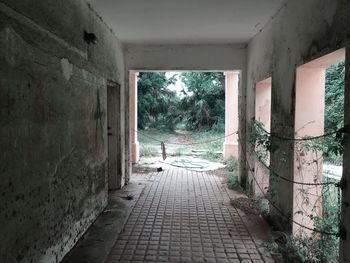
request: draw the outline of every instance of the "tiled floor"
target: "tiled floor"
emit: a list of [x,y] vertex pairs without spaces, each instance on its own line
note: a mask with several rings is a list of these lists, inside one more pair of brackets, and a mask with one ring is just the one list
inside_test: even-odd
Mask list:
[[124,228],[112,250],[107,260],[108,263],[117,262],[242,262],[273,262],[263,250],[258,248],[258,241],[254,240],[236,209],[229,205],[229,196],[223,188],[219,178],[211,173],[195,172],[179,169],[173,169],[152,175],[153,182],[148,185],[139,199],[130,215]]

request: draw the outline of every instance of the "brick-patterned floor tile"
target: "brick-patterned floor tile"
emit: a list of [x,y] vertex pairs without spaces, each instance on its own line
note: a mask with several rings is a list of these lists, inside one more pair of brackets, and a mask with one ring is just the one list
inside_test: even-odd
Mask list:
[[179,169],[165,171],[153,175],[155,180],[147,186],[137,202],[124,228],[108,257],[107,262],[215,262],[264,262],[261,252],[257,247],[249,232],[237,211],[231,206],[222,205],[230,200],[227,193],[222,189],[220,179],[211,173],[195,172]]

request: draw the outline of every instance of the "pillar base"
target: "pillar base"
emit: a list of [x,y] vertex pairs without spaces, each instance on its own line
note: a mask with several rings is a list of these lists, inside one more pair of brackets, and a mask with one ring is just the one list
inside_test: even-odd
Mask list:
[[139,148],[139,142],[135,142],[137,143],[132,143],[131,150],[131,162],[134,164],[138,163],[140,159]]
[[225,142],[223,146],[223,158],[224,160],[228,160],[232,158],[234,158],[238,159],[238,143],[229,143]]

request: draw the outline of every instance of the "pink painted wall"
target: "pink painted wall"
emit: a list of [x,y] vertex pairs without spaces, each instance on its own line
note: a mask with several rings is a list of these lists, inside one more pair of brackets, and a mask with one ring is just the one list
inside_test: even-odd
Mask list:
[[[264,80],[257,83],[255,93],[255,119],[259,121],[263,122],[267,131],[270,131],[271,107],[271,78],[269,78]],[[270,181],[269,171],[259,160],[255,160],[255,164],[254,175],[257,181],[257,183],[253,180],[254,182],[254,194],[258,196],[266,194],[269,186],[269,179]],[[266,164],[269,165],[269,155]],[[260,188],[264,189],[262,192]],[[259,188],[257,184],[259,183]]]
[[255,119],[259,121],[263,122],[268,132],[270,129],[271,107],[271,78],[269,78],[265,80],[257,83],[256,85],[255,108]]
[[233,134],[238,131],[238,94],[239,72],[225,72],[226,81],[225,84],[225,136],[228,136],[225,138],[223,154],[224,160],[227,160],[231,158],[238,158],[238,134]]
[[134,163],[138,163],[140,158],[139,153],[139,146],[137,130],[137,80],[138,72],[131,71],[130,74],[129,85],[130,83],[130,117],[131,139],[131,162]]
[[[306,136],[316,136],[324,134],[325,87],[326,69],[331,65],[336,64],[345,59],[345,49],[340,49],[336,51],[301,66],[297,68],[296,87],[295,118],[295,137],[298,138]],[[313,221],[308,217],[311,215],[322,216],[322,186],[305,186],[294,184],[293,194],[294,198],[293,207],[293,217],[295,221],[311,228],[314,228]],[[294,156],[294,180],[299,182],[312,183],[322,182],[323,164],[322,152],[312,151],[305,151],[305,143],[301,142],[296,142]],[[306,230],[293,223],[293,234],[304,233],[311,234],[311,231]]]
[[[296,90],[295,127],[295,137],[314,136],[322,135],[324,132],[324,118],[325,96],[325,68],[310,67],[305,65],[297,69]],[[294,210],[293,217],[295,221],[310,228],[314,227],[313,221],[309,217],[310,215],[317,216],[322,216],[322,186],[305,186],[294,184],[294,201],[293,206]],[[294,180],[307,183],[316,183],[322,181],[322,152],[310,151],[305,151],[305,142],[295,142],[294,173]],[[298,234],[302,233],[311,234],[311,232],[293,223],[293,233]]]

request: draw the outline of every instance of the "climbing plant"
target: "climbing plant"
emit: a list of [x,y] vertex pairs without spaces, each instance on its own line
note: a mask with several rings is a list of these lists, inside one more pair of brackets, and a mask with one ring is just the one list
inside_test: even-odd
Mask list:
[[[302,176],[303,168],[312,169],[314,176],[314,180],[310,183],[308,182],[304,184],[302,178],[297,181],[286,179],[289,183],[293,183],[296,194],[294,206],[298,208],[295,213],[312,220],[315,228],[306,230],[314,230],[313,235],[305,234],[302,227],[299,235],[288,237],[287,243],[279,247],[279,251],[291,262],[338,262],[339,236],[338,237],[339,227],[340,199],[341,195],[339,185],[334,180],[327,177],[323,177],[323,172],[320,168],[322,156],[322,151],[327,148],[328,138],[333,136],[332,131],[325,136],[318,138],[306,137],[293,139],[289,138],[284,138],[286,140],[291,140],[294,144],[297,170]],[[269,167],[264,157],[275,148],[271,144],[271,139],[274,135],[267,132],[262,122],[254,121],[254,127],[250,137],[250,141],[254,146],[254,150],[258,160],[264,164],[269,170],[270,177],[270,181],[285,179],[283,174],[279,174]],[[334,139],[341,145],[342,136],[339,136],[340,133],[336,131]],[[273,185],[268,189],[266,197],[271,200],[271,193],[274,193]],[[312,203],[310,197],[316,193],[321,197]],[[322,216],[315,212],[322,203]],[[305,209],[305,207],[311,207],[311,209]],[[318,178],[322,178],[321,183]],[[299,222],[302,226],[304,222]],[[277,136],[281,139],[284,137]]]

